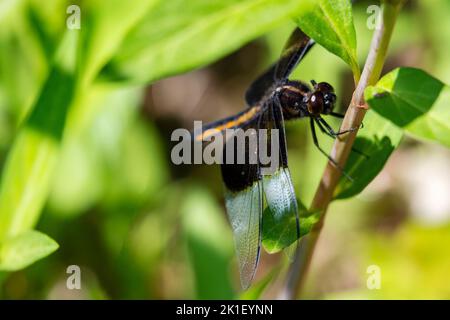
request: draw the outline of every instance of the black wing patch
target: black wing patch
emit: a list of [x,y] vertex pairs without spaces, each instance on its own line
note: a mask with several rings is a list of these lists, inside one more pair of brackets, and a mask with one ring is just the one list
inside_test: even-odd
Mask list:
[[245,98],[248,105],[251,106],[259,103],[266,94],[271,91],[275,85],[275,71],[277,66],[278,65],[274,64],[265,72],[261,75],[252,83],[247,91],[246,90]]

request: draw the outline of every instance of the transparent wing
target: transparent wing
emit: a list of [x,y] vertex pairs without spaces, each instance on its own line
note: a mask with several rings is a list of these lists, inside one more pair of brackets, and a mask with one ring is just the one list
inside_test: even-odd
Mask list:
[[256,181],[254,184],[239,192],[233,192],[229,190],[225,190],[225,201],[228,215],[234,234],[237,258],[239,264],[241,284],[244,290],[249,287],[255,274],[258,263],[260,253],[261,233],[262,197],[261,181]]
[[288,168],[280,168],[272,175],[267,175],[263,176],[263,188],[267,204],[270,210],[267,212],[272,215],[271,220],[275,223],[281,223],[285,225],[292,225],[292,228],[284,228],[282,229],[285,234],[280,235],[281,238],[294,242],[299,238],[300,233],[298,211],[297,203],[292,182]]
[[279,235],[285,239],[293,241],[299,238],[300,233],[298,209],[295,193],[287,162],[287,153],[284,124],[281,108],[275,100],[271,105],[271,111],[268,116],[272,119],[273,127],[270,131],[271,136],[273,133],[273,129],[277,129],[278,134],[279,166],[275,172],[263,175],[263,188],[269,212],[272,216],[271,221],[278,223],[293,225],[293,228],[284,229],[287,234]]

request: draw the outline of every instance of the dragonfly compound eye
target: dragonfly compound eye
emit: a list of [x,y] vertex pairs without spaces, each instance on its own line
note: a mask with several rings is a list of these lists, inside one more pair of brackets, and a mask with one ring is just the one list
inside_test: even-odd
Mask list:
[[314,115],[318,115],[322,113],[323,109],[324,101],[323,96],[321,92],[314,92],[310,97],[307,103],[308,110],[310,114]]

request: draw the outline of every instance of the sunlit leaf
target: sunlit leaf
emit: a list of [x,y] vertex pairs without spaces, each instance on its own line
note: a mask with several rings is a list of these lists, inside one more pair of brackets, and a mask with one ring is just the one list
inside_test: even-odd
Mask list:
[[[148,11],[153,12],[153,6],[159,2],[173,3],[173,1],[151,0],[132,0],[128,1],[116,0],[91,0],[83,3],[82,7],[81,26],[81,40],[83,49],[80,53],[80,70],[82,86],[90,84],[92,80],[96,77],[101,68],[107,63],[119,48],[125,36],[143,17]],[[172,12],[169,16],[173,15]]]
[[369,110],[364,120],[364,127],[359,130],[357,137],[353,146],[354,150],[350,155],[345,167],[345,171],[352,177],[353,181],[345,177],[341,177],[340,181],[335,191],[335,198],[340,199],[352,197],[362,191],[378,174],[383,168],[388,159],[391,154],[399,144],[403,135],[402,130],[398,128],[388,121],[387,121],[374,112]]
[[10,151],[8,159],[4,169],[0,191],[0,239],[18,234],[34,226],[46,199],[49,188],[51,173],[56,163],[58,152],[58,147],[54,140],[33,130],[28,129],[23,131],[17,136],[12,150]]
[[59,144],[64,128],[67,113],[74,94],[76,81],[74,75],[66,71],[71,57],[70,53],[73,48],[73,39],[67,38],[66,47],[69,51],[60,62],[61,65],[54,65],[31,112],[24,125],[16,137],[8,155],[2,174],[2,183],[0,189],[0,239],[5,237],[14,236],[34,226],[38,219],[42,208],[47,198],[50,186],[50,180],[55,167],[59,151]]
[[126,38],[118,53],[104,71],[105,75],[118,79],[124,79],[135,82],[149,82],[206,65],[231,52],[244,44],[268,31],[278,24],[284,22],[298,14],[302,1],[294,0],[279,1],[275,0],[222,0],[218,1],[200,0],[186,2],[178,0],[176,1],[160,1],[148,11],[140,24],[136,26]]
[[374,86],[368,87],[365,92],[365,98],[368,104],[378,113],[383,117],[389,120],[397,126],[416,137],[437,142],[448,147],[450,146],[450,124],[448,120],[450,119],[450,88],[440,81],[421,70],[413,68],[397,68],[386,75]]
[[[274,215],[270,213],[269,206],[264,211],[263,216],[262,243],[266,251],[270,253],[274,253],[278,252],[294,243],[297,239],[297,224],[295,216],[291,214],[286,214],[275,221],[273,217]],[[319,220],[320,215],[317,212],[313,213],[308,212],[304,205],[298,200],[297,201],[299,208],[300,237],[302,237],[310,232],[315,223]]]
[[0,271],[14,271],[22,269],[47,256],[59,248],[58,244],[51,238],[41,232],[29,230],[14,237],[7,239],[0,243]]
[[356,35],[353,20],[351,4],[349,0],[327,1],[329,0],[310,0],[306,1],[302,1],[304,9],[296,19],[297,24],[306,34],[328,50],[341,58],[352,68],[354,74],[359,76],[359,69],[357,61],[357,52]]

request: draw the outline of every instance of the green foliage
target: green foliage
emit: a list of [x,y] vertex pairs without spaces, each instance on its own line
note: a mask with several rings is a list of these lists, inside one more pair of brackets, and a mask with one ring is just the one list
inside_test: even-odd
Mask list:
[[34,227],[47,198],[53,171],[57,160],[59,149],[59,143],[64,128],[66,116],[74,95],[75,87],[75,76],[70,74],[70,69],[74,67],[75,62],[71,53],[76,47],[76,37],[68,37],[63,40],[59,53],[61,58],[56,58],[54,65],[28,118],[16,137],[3,170],[2,184],[0,190],[0,241],[6,237],[14,236],[29,229]]
[[118,79],[141,83],[147,83],[165,77],[203,66],[214,61],[238,48],[249,41],[262,35],[278,24],[295,15],[299,12],[301,2],[294,0],[281,1],[275,0],[224,0],[216,1],[202,0],[190,1],[188,6],[185,1],[177,0],[175,1],[158,1],[145,15],[140,23],[135,26],[127,36],[116,55],[104,70],[107,76]]
[[31,129],[27,129],[22,131],[16,138],[15,143],[11,151],[4,170],[2,184],[0,191],[0,242],[8,237],[17,235],[33,227],[36,223],[47,196],[51,177],[50,175],[57,161],[58,147],[54,140]]
[[450,145],[450,124],[447,122],[450,117],[450,110],[448,107],[450,103],[450,88],[440,81],[421,70],[413,68],[397,68],[383,77],[376,85],[366,89],[365,98],[370,106],[382,116],[407,132],[417,137],[437,142],[449,147]]
[[36,231],[29,230],[10,238],[8,238],[0,244],[0,271],[14,271],[22,269],[54,252],[59,246],[55,241],[44,234]]
[[142,97],[142,91],[137,88],[117,88],[109,86],[98,86],[91,97],[79,102],[75,107],[76,111],[71,114],[68,120],[67,138],[62,147],[50,192],[49,203],[53,213],[62,217],[81,215],[92,206],[98,203],[106,207],[124,206],[136,208],[146,203],[156,202],[158,191],[168,180],[168,164],[159,133],[153,124],[145,121],[137,115],[137,106]]
[[378,174],[383,168],[389,157],[398,146],[402,138],[403,134],[402,130],[398,128],[369,109],[364,121],[364,127],[360,130],[353,146],[355,151],[352,152],[345,166],[345,171],[354,179],[352,181],[345,177],[341,177],[339,184],[335,190],[335,198],[340,199],[352,197],[361,192]]
[[329,51],[343,59],[351,68],[356,78],[359,78],[359,68],[357,60],[357,53],[356,35],[353,20],[351,3],[347,0],[332,1],[322,0],[310,0],[303,3],[305,9],[295,19],[298,24],[303,31]]
[[[288,212],[286,214],[279,217],[275,220],[273,215],[268,206],[264,211],[263,216],[262,243],[267,252],[272,253],[276,253],[283,249],[288,247],[298,239],[297,232],[297,222],[295,216]],[[299,218],[300,232],[299,236],[302,237],[310,232],[315,223],[319,220],[320,214],[319,212],[310,213],[302,203],[298,199],[297,201],[299,208]]]
[[[116,55],[118,50],[123,45],[124,37],[143,19],[145,19],[145,13],[153,11],[153,7],[162,2],[161,0],[133,0],[124,2],[120,0],[92,0],[83,5],[83,25],[81,31],[82,38],[81,41],[83,50],[79,52],[81,83],[82,87],[90,85],[92,81],[96,79],[101,69]],[[146,41],[152,41],[148,38]]]

